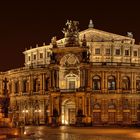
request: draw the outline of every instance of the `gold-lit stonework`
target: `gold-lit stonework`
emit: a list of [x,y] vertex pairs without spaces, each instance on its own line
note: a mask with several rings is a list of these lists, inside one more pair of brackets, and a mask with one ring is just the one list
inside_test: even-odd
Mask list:
[[8,93],[10,97],[10,109],[13,114],[13,121],[20,123],[35,125],[43,124],[50,125],[75,125],[79,126],[94,125],[140,125],[140,45],[136,45],[132,33],[128,33],[127,37],[99,30],[94,28],[92,21],[90,21],[89,28],[83,31],[79,32],[78,25],[80,23],[73,21],[67,21],[66,26],[63,30],[64,38],[59,40],[57,40],[54,36],[50,45],[44,45],[40,47],[32,48],[23,52],[25,56],[25,67],[11,70],[5,72],[1,72],[0,89],[1,96],[3,93],[3,79],[7,77],[8,83]]

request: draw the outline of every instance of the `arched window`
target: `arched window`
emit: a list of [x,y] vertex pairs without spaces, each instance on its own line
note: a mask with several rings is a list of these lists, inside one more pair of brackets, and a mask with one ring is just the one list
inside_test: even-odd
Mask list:
[[27,80],[23,80],[23,92],[26,92],[27,90]]
[[124,99],[126,100],[123,100],[123,108],[124,110],[131,109],[128,107],[130,107],[128,99]]
[[45,91],[48,91],[49,89],[49,78],[48,76],[45,80]]
[[9,94],[13,93],[12,92],[12,85],[13,84],[9,83]]
[[108,90],[115,90],[116,88],[116,81],[114,76],[109,76],[108,79]]
[[94,76],[93,79],[93,90],[100,90],[101,88],[101,78],[98,76]]
[[123,77],[122,82],[122,89],[125,90],[129,90],[130,88],[130,81],[128,77]]
[[140,91],[140,77],[137,77],[136,80],[136,90],[139,91]]
[[19,91],[19,82],[17,81],[15,81],[15,93],[18,93]]
[[35,78],[33,81],[33,90],[34,92],[38,92],[40,89],[40,80],[37,79],[39,78]]
[[101,107],[99,103],[94,104],[94,107],[93,108],[98,110],[102,108]]
[[33,92],[36,92],[36,90],[37,78],[33,79]]

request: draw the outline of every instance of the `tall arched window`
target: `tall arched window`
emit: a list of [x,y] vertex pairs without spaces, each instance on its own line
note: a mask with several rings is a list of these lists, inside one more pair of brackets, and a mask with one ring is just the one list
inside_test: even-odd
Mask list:
[[98,76],[94,76],[93,79],[93,90],[100,90],[101,88],[101,78]]
[[15,93],[18,93],[19,89],[19,82],[17,81],[15,81]]
[[12,92],[12,83],[9,83],[9,94],[13,93]]
[[33,90],[34,92],[38,92],[40,89],[40,80],[38,78],[34,78],[33,83]]
[[111,98],[111,100],[108,104],[108,109],[116,109],[116,106],[113,100]]
[[94,109],[98,110],[101,109],[101,105],[99,103],[95,103],[97,104],[94,104],[93,109],[96,110]]
[[36,92],[36,90],[37,78],[33,79],[33,92]]
[[23,80],[23,92],[26,92],[27,90],[27,80]]
[[108,79],[108,90],[115,90],[116,88],[116,81],[114,76],[109,76]]
[[128,99],[124,99],[123,102],[123,109],[125,110],[130,109],[130,105]]
[[130,88],[130,82],[129,77],[123,77],[122,82],[122,89],[125,90],[129,90]]
[[49,77],[45,78],[45,91],[48,91],[49,89]]
[[139,91],[140,91],[140,77],[137,77],[136,80],[136,90]]

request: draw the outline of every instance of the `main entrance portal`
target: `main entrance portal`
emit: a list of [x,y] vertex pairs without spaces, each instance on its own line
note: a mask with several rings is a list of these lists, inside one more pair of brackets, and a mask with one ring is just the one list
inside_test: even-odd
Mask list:
[[62,116],[61,121],[62,119],[62,124],[67,125],[71,125],[75,124],[76,119],[76,115],[75,102],[71,100],[65,100],[62,104]]

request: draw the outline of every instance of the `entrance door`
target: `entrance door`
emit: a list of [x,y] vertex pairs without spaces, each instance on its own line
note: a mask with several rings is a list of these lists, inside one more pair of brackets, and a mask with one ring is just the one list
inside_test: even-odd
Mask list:
[[68,112],[69,124],[70,125],[76,124],[75,123],[75,109],[74,108],[70,108]]
[[123,123],[126,124],[130,124],[130,120],[131,122],[130,117],[130,112],[123,112]]
[[62,105],[62,117],[61,115],[62,124],[67,125],[71,125],[75,124],[76,120],[76,113],[75,106],[75,102],[74,102],[70,100],[67,100],[63,102]]
[[108,121],[110,124],[114,124],[115,122],[115,112],[109,112],[108,115]]
[[93,123],[96,124],[100,124],[101,122],[101,112],[94,112],[93,115]]
[[75,81],[69,81],[69,89],[75,89]]

